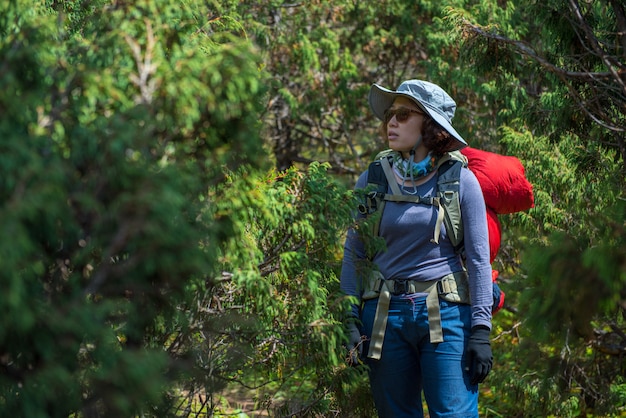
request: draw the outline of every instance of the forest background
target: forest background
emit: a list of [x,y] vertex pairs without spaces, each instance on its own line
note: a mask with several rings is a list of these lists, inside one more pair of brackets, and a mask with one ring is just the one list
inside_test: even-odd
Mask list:
[[384,144],[365,98],[372,82],[393,88],[407,78],[425,78],[443,86],[458,102],[455,127],[473,147],[519,157],[534,188],[535,207],[527,212],[499,216],[505,233],[497,261],[508,307],[495,316],[492,341],[496,366],[481,388],[480,416],[625,416],[626,264],[625,144],[626,116],[626,12],[621,0],[444,0],[327,1],[95,0],[7,0],[0,5],[0,375],[0,415],[16,417],[331,416],[374,416],[364,367],[346,367],[342,318],[349,302],[339,294],[338,281],[344,235],[355,206],[351,185]]

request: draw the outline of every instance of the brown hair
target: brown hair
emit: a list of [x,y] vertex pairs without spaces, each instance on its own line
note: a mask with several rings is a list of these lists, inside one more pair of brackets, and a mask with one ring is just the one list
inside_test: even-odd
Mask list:
[[446,152],[453,150],[456,142],[452,135],[442,127],[433,119],[429,117],[426,117],[422,126],[422,133],[423,141],[426,147],[433,151],[434,155],[440,155]]
[[[440,155],[444,153],[455,149],[455,139],[431,117],[425,114],[421,132],[424,145],[436,155]],[[380,129],[383,138],[387,138],[387,123],[382,122]]]

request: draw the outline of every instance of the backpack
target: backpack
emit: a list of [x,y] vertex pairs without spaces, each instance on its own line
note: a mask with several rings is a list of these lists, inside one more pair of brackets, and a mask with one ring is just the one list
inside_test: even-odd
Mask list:
[[[378,154],[375,160],[369,164],[367,176],[368,184],[363,202],[359,207],[359,212],[367,216],[377,213],[377,217],[372,226],[372,236],[378,236],[380,222],[386,201],[416,203],[436,206],[438,210],[438,215],[431,241],[435,243],[439,243],[441,224],[445,225],[447,234],[455,250],[461,257],[463,264],[465,265],[465,255],[463,237],[463,226],[459,195],[461,169],[468,166],[468,158],[459,151],[450,152],[444,155],[438,162],[437,197],[427,197],[415,195],[402,195],[391,170],[392,150],[387,150]],[[504,306],[505,294],[500,288],[497,282],[497,271],[492,276],[493,297],[492,314],[496,313]],[[388,186],[392,188],[392,193],[388,194]]]

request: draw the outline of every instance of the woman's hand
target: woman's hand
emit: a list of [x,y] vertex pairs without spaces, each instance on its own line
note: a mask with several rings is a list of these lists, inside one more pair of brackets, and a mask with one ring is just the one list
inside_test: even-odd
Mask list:
[[491,370],[493,362],[493,358],[490,343],[489,335],[490,331],[487,327],[479,325],[473,328],[467,346],[467,357],[470,376],[470,382],[474,385],[483,382]]

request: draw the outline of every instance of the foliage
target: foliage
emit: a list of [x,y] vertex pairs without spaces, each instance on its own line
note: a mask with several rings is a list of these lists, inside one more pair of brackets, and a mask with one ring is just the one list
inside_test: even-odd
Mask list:
[[[540,122],[546,133],[556,139],[563,130],[571,131],[585,140],[602,144],[619,150],[622,160],[625,154],[623,135],[626,123],[623,110],[624,84],[620,73],[624,71],[624,39],[623,30],[626,23],[624,5],[614,1],[581,2],[547,1],[533,2],[521,12],[515,9],[509,21],[502,24],[490,22],[485,24],[470,18],[459,22],[465,32],[469,45],[478,55],[480,63],[484,70],[491,71],[494,77],[509,76],[515,77],[528,96],[534,99],[534,106],[523,106],[533,111],[536,122]],[[529,12],[536,18],[525,22],[521,18]],[[510,30],[515,23],[515,31]]]
[[6,239],[0,244],[2,284],[0,351],[0,403],[3,415],[37,417],[66,416],[79,412],[86,416],[122,416],[168,410],[167,390],[172,386],[171,376],[186,375],[186,359],[168,355],[163,349],[164,330],[183,319],[176,311],[194,287],[216,276],[218,249],[232,227],[230,218],[206,219],[201,208],[211,204],[205,190],[223,179],[222,167],[263,166],[262,146],[256,130],[263,88],[258,59],[249,44],[235,38],[219,47],[198,31],[198,19],[203,13],[191,1],[181,8],[177,2],[137,2],[134,6],[120,2],[99,7],[89,2],[54,3],[48,10],[36,2],[12,2],[2,7],[0,101],[1,230]]
[[[328,165],[310,165],[306,178],[293,168],[281,176],[279,185],[267,193],[270,198],[287,202],[270,222],[257,220],[258,229],[255,240],[263,250],[264,260],[259,266],[261,273],[272,285],[269,301],[249,304],[257,316],[262,311],[267,322],[274,326],[257,337],[263,345],[280,341],[280,355],[266,356],[262,359],[266,367],[281,385],[283,395],[288,401],[280,415],[302,414],[310,410],[324,414],[331,398],[327,395],[339,389],[342,374],[351,375],[345,368],[341,319],[348,306],[348,300],[338,298],[338,280],[336,276],[343,251],[338,238],[346,229],[351,218],[350,211],[354,206],[350,193],[343,192],[341,187],[329,181],[326,173]],[[303,402],[299,409],[294,410],[293,402]],[[306,391],[302,381],[314,386]]]
[[[267,71],[273,75],[267,113],[264,120],[268,129],[267,138],[272,147],[278,169],[284,169],[293,165],[301,166],[317,160],[331,162],[331,170],[343,177],[350,176],[350,182],[366,167],[372,156],[387,146],[378,134],[378,123],[369,111],[366,96],[372,82],[394,87],[406,78],[426,76],[455,92],[455,78],[468,84],[472,81],[466,70],[450,61],[448,54],[457,54],[456,46],[450,36],[447,22],[443,19],[446,3],[461,7],[465,1],[447,2],[391,0],[381,2],[319,1],[297,3],[271,2],[271,6],[254,1],[241,1],[238,9],[243,20],[250,23],[250,34],[263,50]],[[473,124],[470,117],[475,113],[493,111],[486,102],[465,96],[465,91],[459,98],[459,126],[466,127],[478,143],[485,142],[487,130],[484,125]]]
[[536,207],[526,213],[500,217],[506,231],[495,267],[502,273],[509,309],[496,316],[493,346],[497,364],[482,392],[481,415],[544,416],[617,415],[626,405],[623,377],[624,325],[624,110],[624,7],[617,1],[386,0],[381,2],[140,0],[136,2],[100,0],[53,1],[11,0],[0,5],[0,226],[6,239],[0,246],[3,321],[0,333],[0,412],[14,416],[186,416],[230,413],[222,394],[236,386],[247,388],[259,408],[277,416],[373,416],[365,370],[343,365],[341,316],[348,303],[338,295],[337,276],[354,197],[345,189],[384,145],[365,98],[372,82],[392,87],[407,78],[427,78],[442,85],[458,102],[454,126],[477,147],[519,156],[534,187]]
[[[511,383],[521,375],[532,379],[517,380],[520,393],[536,396],[537,401],[525,408],[537,408],[537,415],[553,414],[567,416],[595,413],[611,416],[625,406],[614,391],[599,388],[621,387],[622,353],[626,343],[623,321],[624,279],[624,248],[621,238],[625,225],[624,202],[624,84],[619,72],[624,70],[624,7],[617,2],[603,1],[589,3],[550,1],[532,3],[527,10],[515,9],[505,21],[487,22],[457,10],[452,13],[468,48],[467,57],[502,87],[492,91],[501,111],[500,138],[510,152],[523,158],[529,176],[535,187],[536,208],[515,220],[525,247],[521,265],[525,280],[519,284],[519,308],[524,314],[519,351],[527,361],[512,366]],[[533,380],[538,378],[550,383],[531,390]],[[535,18],[523,19],[529,11]]]
[[229,173],[225,182],[210,192],[221,198],[211,199],[216,203],[206,210],[211,213],[206,219],[232,219],[232,228],[220,250],[219,263],[223,270],[220,280],[208,286],[195,288],[193,300],[181,308],[190,319],[186,326],[171,328],[169,351],[185,358],[196,359],[196,377],[183,385],[185,402],[190,409],[200,396],[206,396],[205,407],[216,412],[227,412],[220,404],[220,391],[226,386],[242,385],[257,400],[258,408],[282,415],[324,412],[332,400],[331,393],[340,389],[341,375],[350,374],[342,359],[343,328],[339,320],[349,301],[338,297],[338,282],[336,275],[341,253],[337,238],[347,227],[353,202],[351,194],[327,176],[328,165],[312,164],[305,173],[292,168],[285,172],[270,172],[264,176],[250,176],[247,169]]

